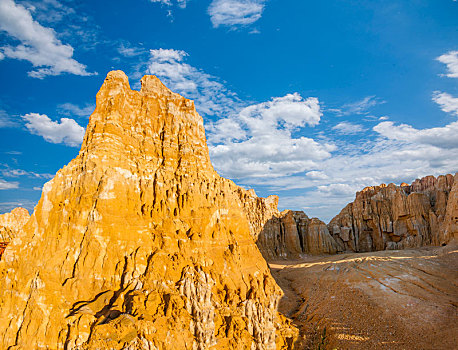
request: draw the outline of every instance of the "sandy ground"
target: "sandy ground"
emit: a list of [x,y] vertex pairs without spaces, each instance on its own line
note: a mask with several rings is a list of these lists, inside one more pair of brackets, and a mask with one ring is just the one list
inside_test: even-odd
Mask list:
[[299,328],[302,336],[298,348],[305,349],[458,349],[458,245],[445,247],[429,247],[413,250],[342,254],[330,256],[312,257],[297,261],[282,261],[270,262],[272,274],[285,293],[280,303],[280,311],[290,317]]

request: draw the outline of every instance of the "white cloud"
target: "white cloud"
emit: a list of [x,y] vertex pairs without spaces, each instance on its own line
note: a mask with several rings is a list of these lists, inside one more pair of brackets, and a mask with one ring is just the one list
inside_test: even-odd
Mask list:
[[[310,127],[320,124],[322,112],[319,100],[313,97],[304,98],[296,92],[264,102],[248,105],[228,90],[220,80],[186,63],[188,56],[183,50],[152,50],[149,65],[150,72],[157,75],[171,89],[195,100],[199,111],[205,114],[220,116],[218,120],[206,124],[209,150],[215,169],[222,175],[236,180],[238,184],[248,188],[254,186],[266,193],[278,194],[280,198],[280,208],[305,209],[307,213],[328,220],[338,213],[347,203],[353,200],[356,192],[366,186],[392,182],[410,182],[418,177],[458,171],[458,142],[454,136],[458,134],[458,121],[438,128],[417,129],[409,125],[399,125],[386,121],[387,117],[374,117],[369,119],[381,121],[371,130],[365,130],[364,124],[353,124],[345,121],[333,129],[348,132],[364,131],[368,133],[363,140],[347,138],[334,140],[332,127],[321,126],[320,131],[312,135]],[[369,96],[360,101],[345,105],[337,112],[341,115],[363,114],[375,105],[384,102],[374,96]],[[438,101],[445,109],[445,105],[444,95]]]
[[367,186],[372,186],[384,183],[391,183],[412,182],[414,179],[428,175],[436,175],[458,172],[457,148],[441,148],[427,144],[418,144],[414,142],[401,141],[385,138],[382,134],[380,139],[370,143],[364,153],[360,148],[354,153],[348,152],[341,154],[332,153],[332,156],[315,164],[315,170],[325,175],[322,179],[316,178],[311,180],[299,175],[286,177],[253,179],[244,179],[244,184],[261,186],[269,189],[280,196],[280,210],[285,208],[304,210],[310,215],[317,216],[323,220],[329,221],[335,215],[348,203],[354,200],[356,192]]
[[324,172],[320,171],[310,171],[305,174],[308,178],[309,178],[313,180],[325,180],[329,178]]
[[69,146],[78,147],[81,143],[85,132],[84,128],[77,124],[75,120],[67,118],[62,118],[59,122],[51,120],[48,116],[35,113],[30,113],[21,117],[27,122],[25,126],[33,134],[41,136],[47,141],[53,143],[62,143]]
[[452,114],[458,115],[458,98],[456,98],[447,93],[438,91],[433,92],[433,101],[440,105],[442,111],[449,113],[454,113]]
[[437,60],[447,65],[448,73],[444,75],[451,78],[458,78],[458,51],[449,51],[449,52],[438,57]]
[[287,176],[295,173],[313,169],[318,162],[331,156],[330,152],[334,149],[334,145],[327,143],[321,143],[304,136],[294,137],[293,132],[298,131],[307,125],[314,126],[318,124],[322,115],[318,99],[313,97],[304,99],[297,93],[274,98],[270,101],[249,106],[242,109],[238,114],[228,118],[223,118],[213,123],[208,126],[208,139],[211,158],[216,168],[225,176],[232,178],[243,178]]
[[133,47],[128,44],[124,43],[121,43],[117,50],[122,56],[127,57],[133,57],[141,55],[145,53],[145,49],[138,47]]
[[355,188],[345,183],[330,183],[332,184],[322,185],[317,187],[318,191],[322,193],[331,194],[335,195],[336,196],[345,196],[354,195],[355,193]]
[[261,18],[264,8],[266,0],[213,0],[208,9],[208,13],[210,16],[213,27],[217,28],[222,25],[227,26],[244,26],[255,22]]
[[66,103],[58,105],[58,109],[61,114],[69,116],[74,115],[82,117],[89,117],[94,110],[95,109],[95,105],[89,104],[87,104],[83,107],[70,103]]
[[16,120],[9,115],[6,111],[2,110],[0,110],[0,128],[11,128],[16,127],[19,125]]
[[164,49],[150,50],[151,55],[148,64],[148,72],[157,76],[169,88],[173,91],[179,93],[188,98],[195,100],[196,106],[199,113],[207,115],[220,115],[233,113],[234,110],[240,103],[235,94],[226,89],[222,83],[217,78],[206,73],[184,62],[188,54],[182,50]]
[[56,34],[52,28],[44,27],[32,18],[30,11],[20,4],[16,4],[13,0],[2,0],[0,3],[0,29],[6,32],[11,37],[21,42],[16,46],[8,45],[1,47],[2,55],[9,58],[29,61],[33,66],[38,68],[28,73],[30,77],[41,78],[50,75],[59,75],[63,73],[68,73],[85,76],[94,74],[86,71],[86,66],[73,59],[73,47],[67,44],[63,44],[56,36]]
[[332,126],[332,130],[335,130],[342,134],[347,134],[345,135],[352,134],[356,134],[365,131],[364,127],[362,125],[350,123],[351,122],[347,122],[343,121],[345,122],[341,122],[333,127]]
[[170,0],[150,0],[150,2],[157,3],[161,3],[162,5],[171,6],[174,4],[175,4],[181,8],[186,8],[188,0],[174,0],[176,1]]
[[328,109],[328,111],[335,112],[338,116],[355,115],[359,115],[367,113],[371,108],[379,104],[382,104],[386,102],[381,100],[375,96],[368,96],[357,102],[348,103],[343,105],[339,108],[335,109]]
[[372,129],[387,138],[392,140],[403,141],[417,144],[418,145],[429,145],[444,149],[458,148],[458,121],[442,127],[440,127],[418,130],[409,125],[403,124],[395,126],[393,122],[381,122]]
[[5,164],[6,165],[1,165],[0,173],[1,173],[3,177],[12,178],[14,178],[24,176],[31,178],[44,179],[50,179],[54,176],[52,174],[44,173],[37,173],[20,169],[16,169],[12,168]]
[[0,178],[0,190],[15,189],[17,189],[19,187],[19,183],[17,182],[9,182],[4,180]]

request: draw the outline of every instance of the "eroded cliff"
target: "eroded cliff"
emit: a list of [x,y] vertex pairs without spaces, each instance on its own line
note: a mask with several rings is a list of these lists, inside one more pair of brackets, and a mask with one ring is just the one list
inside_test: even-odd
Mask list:
[[25,224],[30,218],[29,212],[24,208],[19,207],[14,209],[9,213],[1,214],[0,217],[0,259],[4,251],[9,243],[19,232]]
[[296,331],[276,310],[281,293],[250,234],[250,227],[241,198],[255,196],[215,173],[209,158],[202,118],[196,113],[193,102],[170,91],[154,76],[143,76],[141,91],[131,90],[126,75],[118,70],[109,73],[97,95],[97,106],[90,119],[79,155],[60,171],[44,186],[42,196],[31,218],[6,249],[0,264],[0,348],[31,349],[228,349],[284,349],[291,348]]
[[328,225],[329,230],[342,249],[348,251],[364,252],[388,249],[397,249],[412,248],[430,245],[441,245],[446,244],[457,235],[458,209],[457,199],[458,185],[458,175],[448,175],[442,176],[429,176],[416,180],[410,185],[404,183],[399,186],[393,184],[368,187],[357,193],[354,201],[346,206]]
[[279,258],[286,259],[295,259],[300,257],[304,254],[333,254],[339,251],[339,246],[329,232],[326,224],[316,218],[310,219],[303,211],[296,211],[286,210],[279,212],[277,208],[278,200],[278,196],[270,196],[266,198],[258,198],[255,200],[243,200],[244,207],[251,225],[251,230],[254,238],[258,246],[264,257],[268,260],[274,260]]

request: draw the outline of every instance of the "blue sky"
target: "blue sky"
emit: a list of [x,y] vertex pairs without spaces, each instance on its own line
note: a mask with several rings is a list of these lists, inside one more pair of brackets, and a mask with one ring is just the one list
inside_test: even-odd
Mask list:
[[220,174],[247,188],[254,188],[260,196],[280,195],[280,209],[296,209],[328,221],[365,186],[393,182],[410,182],[418,177],[457,172],[458,166],[458,2],[451,0],[374,1],[234,0],[168,0],[100,1],[45,0],[39,1],[0,0],[0,213],[21,205],[31,210],[40,198],[42,185],[78,153],[84,130],[95,104],[95,96],[109,70],[122,69],[128,74],[132,88],[138,88],[142,74],[155,74],[171,89],[195,100],[198,111],[204,118],[212,162]]

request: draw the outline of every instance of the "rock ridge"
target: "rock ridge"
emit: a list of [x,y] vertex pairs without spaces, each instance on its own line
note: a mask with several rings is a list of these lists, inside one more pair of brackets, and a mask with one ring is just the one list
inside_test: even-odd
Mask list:
[[415,248],[428,245],[444,245],[457,237],[458,207],[457,203],[458,181],[458,174],[453,175],[448,174],[436,177],[428,176],[416,180],[410,185],[403,183],[399,186],[393,184],[367,187],[357,193],[354,201],[346,206],[328,225],[329,230],[343,251],[367,252],[377,250]]

